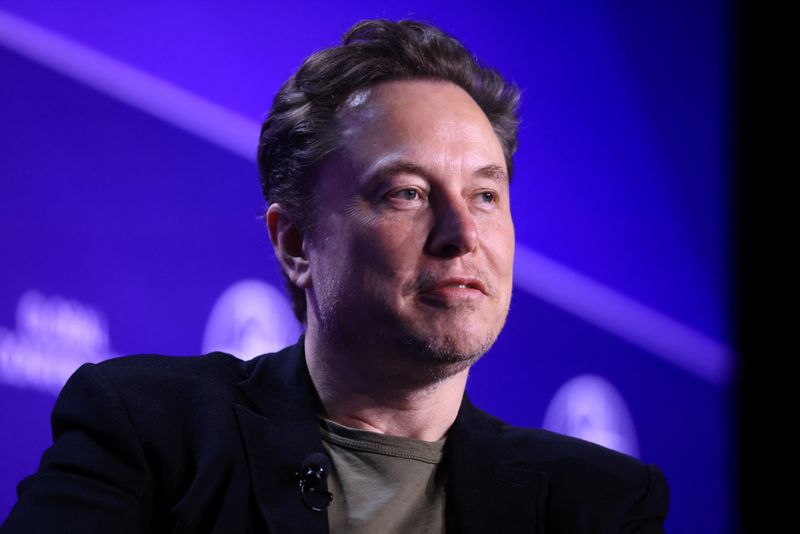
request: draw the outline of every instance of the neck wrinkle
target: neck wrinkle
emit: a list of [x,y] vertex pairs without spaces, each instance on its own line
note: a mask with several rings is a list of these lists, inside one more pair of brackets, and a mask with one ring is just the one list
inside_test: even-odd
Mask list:
[[321,415],[335,422],[352,428],[428,441],[436,441],[444,437],[457,416],[465,390],[468,368],[432,383],[419,382],[398,384],[391,373],[369,372],[363,365],[355,366],[360,359],[351,355],[330,354],[320,350],[320,344],[311,335],[307,335],[305,341],[306,364],[324,411]]

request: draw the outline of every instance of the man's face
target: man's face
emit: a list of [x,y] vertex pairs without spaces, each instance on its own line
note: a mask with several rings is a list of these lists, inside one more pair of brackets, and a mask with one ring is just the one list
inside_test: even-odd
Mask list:
[[417,80],[386,82],[353,94],[338,115],[342,147],[323,167],[319,174],[316,225],[306,245],[311,271],[311,287],[307,293],[310,311],[309,328],[314,322],[327,339],[344,347],[367,347],[383,353],[411,353],[439,363],[446,374],[466,368],[491,346],[505,322],[511,297],[514,231],[510,210],[509,186],[503,150],[487,118],[468,94],[452,83]]

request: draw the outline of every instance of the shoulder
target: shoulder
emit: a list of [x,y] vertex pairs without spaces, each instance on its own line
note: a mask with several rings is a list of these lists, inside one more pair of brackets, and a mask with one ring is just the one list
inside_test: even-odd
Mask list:
[[132,355],[114,358],[95,364],[84,365],[79,372],[86,368],[94,368],[94,372],[102,375],[124,388],[135,384],[146,385],[155,388],[167,384],[184,388],[196,383],[208,386],[224,386],[237,383],[246,378],[257,360],[243,361],[227,353],[214,352],[205,355],[197,356],[169,356],[149,354]]
[[645,484],[651,475],[651,468],[636,458],[584,440],[540,429],[531,429],[507,426],[503,432],[505,437],[519,454],[525,456],[529,464],[544,470],[557,480],[568,482],[572,480],[579,481],[584,488],[595,482],[604,487],[638,488]]
[[95,411],[117,405],[138,428],[162,427],[184,418],[205,425],[212,415],[223,410],[229,411],[241,400],[237,385],[248,377],[257,359],[245,362],[225,353],[211,353],[203,356],[183,356],[137,355],[115,358],[98,363],[82,365],[71,377],[60,394],[54,415],[67,410]]
[[657,466],[644,463],[636,458],[587,441],[541,429],[515,427],[482,412],[483,416],[499,431],[503,442],[513,450],[513,455],[527,470],[546,474],[549,484],[549,499],[552,513],[569,523],[571,515],[582,514],[584,520],[593,515],[619,518],[620,522],[637,520],[643,525],[653,525],[653,532],[661,532],[659,526],[666,516],[669,498],[669,492],[665,477]]
[[529,428],[513,426],[487,413],[477,409],[478,414],[498,432],[503,442],[514,451],[514,455],[518,457],[532,469],[541,470],[564,477],[568,477],[575,473],[583,478],[588,477],[604,478],[624,484],[628,482],[636,483],[641,481],[641,477],[647,477],[647,466],[639,460],[633,457],[588,441],[538,428]]

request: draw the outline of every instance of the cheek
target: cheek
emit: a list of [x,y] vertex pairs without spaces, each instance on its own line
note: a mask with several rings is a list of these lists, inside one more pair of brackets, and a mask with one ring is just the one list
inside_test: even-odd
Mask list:
[[489,223],[484,229],[484,238],[483,242],[488,254],[495,265],[498,273],[506,274],[510,275],[513,269],[513,263],[515,244],[514,225],[509,221],[502,221]]
[[375,270],[384,268],[394,273],[408,269],[415,265],[424,247],[424,241],[426,237],[426,225],[423,217],[412,217],[405,214],[401,216],[389,217],[374,216],[368,223],[353,229],[358,234],[354,242],[358,248],[355,252],[362,260],[370,263],[366,267]]

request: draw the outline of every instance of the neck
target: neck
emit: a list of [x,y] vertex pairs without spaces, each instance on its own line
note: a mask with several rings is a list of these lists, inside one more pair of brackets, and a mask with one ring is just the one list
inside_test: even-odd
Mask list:
[[334,349],[312,332],[307,332],[305,339],[306,361],[310,376],[320,398],[326,417],[340,424],[364,430],[431,441],[443,438],[455,420],[463,397],[468,371],[468,367],[450,375],[431,373],[420,374],[415,368],[419,368],[418,361],[374,349],[366,351]]

